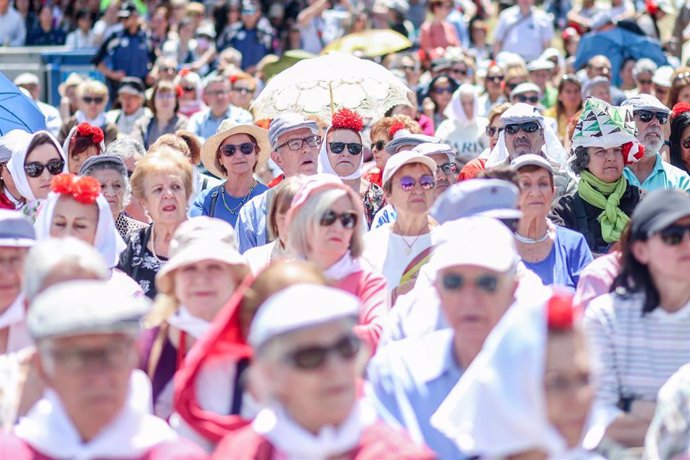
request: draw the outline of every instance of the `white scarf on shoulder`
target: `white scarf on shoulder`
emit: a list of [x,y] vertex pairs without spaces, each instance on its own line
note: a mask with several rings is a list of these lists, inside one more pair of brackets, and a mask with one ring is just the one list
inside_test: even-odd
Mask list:
[[358,260],[352,258],[349,249],[343,256],[343,257],[336,262],[324,272],[325,277],[332,280],[340,280],[353,273],[362,271],[362,267]]
[[184,305],[181,305],[174,314],[170,316],[167,320],[170,325],[190,335],[195,339],[200,338],[209,328],[211,323],[192,315]]

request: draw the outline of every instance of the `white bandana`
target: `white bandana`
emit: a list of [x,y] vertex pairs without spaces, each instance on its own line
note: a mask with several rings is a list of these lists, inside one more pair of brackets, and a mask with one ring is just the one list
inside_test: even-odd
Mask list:
[[[465,126],[476,123],[479,111],[479,105],[477,91],[473,85],[467,84],[462,84],[454,93],[450,102],[444,111],[446,118],[454,120],[458,125]],[[464,94],[470,94],[473,98],[473,113],[471,118],[468,117],[462,105],[461,96]]]
[[174,314],[167,318],[167,322],[172,326],[190,335],[196,339],[200,338],[210,327],[211,323],[192,315],[184,305],[181,305]]

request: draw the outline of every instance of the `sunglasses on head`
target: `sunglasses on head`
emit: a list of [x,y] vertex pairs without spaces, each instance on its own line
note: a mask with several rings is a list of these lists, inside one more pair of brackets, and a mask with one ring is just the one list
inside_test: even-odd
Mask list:
[[651,122],[655,116],[661,125],[668,123],[669,114],[662,112],[655,112],[648,110],[639,110],[635,112],[638,116],[641,122]]
[[32,178],[37,178],[43,174],[44,169],[47,169],[50,175],[54,176],[62,173],[64,168],[65,164],[64,160],[60,159],[53,159],[44,164],[37,162],[31,162],[24,165],[24,168],[26,175]]
[[343,153],[346,146],[348,151],[352,155],[358,155],[362,152],[363,146],[362,144],[358,143],[331,142],[330,142],[329,146],[331,153],[335,154],[339,154]]
[[84,96],[82,99],[85,103],[90,104],[94,103],[96,104],[100,104],[104,102],[104,97],[98,96],[94,97],[88,96]]
[[456,173],[457,173],[457,167],[455,163],[449,162],[436,167],[439,169],[446,175],[452,175]]
[[347,335],[342,337],[331,345],[325,346],[320,346],[316,345],[299,348],[287,354],[284,359],[288,363],[297,369],[304,370],[313,370],[323,366],[326,362],[329,355],[337,355],[341,360],[349,361],[355,358],[361,347],[361,343],[359,339],[352,335]]
[[456,291],[463,289],[470,281],[475,287],[488,294],[492,294],[496,292],[499,284],[499,280],[498,276],[486,274],[478,277],[473,280],[470,280],[465,276],[455,273],[444,274],[442,278],[442,285],[445,290]]
[[658,232],[658,234],[663,242],[667,245],[672,246],[676,246],[681,244],[685,235],[690,233],[690,225],[672,225]]
[[528,133],[533,133],[539,130],[540,126],[538,122],[528,122],[517,124],[510,124],[505,126],[504,129],[507,134],[515,134],[521,131]]
[[255,149],[255,144],[251,142],[247,142],[236,145],[234,144],[228,144],[224,145],[220,148],[220,152],[227,157],[231,157],[238,151],[245,155],[249,155],[253,153]]
[[503,130],[503,127],[496,127],[488,125],[485,130],[486,134],[488,137],[492,137]]
[[382,140],[380,140],[373,143],[372,143],[370,148],[372,151],[376,149],[377,150],[383,150],[386,144],[386,142]]
[[[409,192],[413,190],[417,183],[417,180],[410,176],[402,176],[399,181],[401,189],[406,192]],[[419,179],[419,185],[424,191],[428,191],[433,189],[435,185],[435,181],[433,176],[429,175],[422,175]]]
[[529,102],[533,104],[535,104],[539,102],[539,97],[537,96],[527,96],[520,94],[515,97],[518,101],[524,103]]
[[439,94],[447,93],[451,94],[453,93],[453,89],[449,86],[445,87],[436,87],[433,89],[434,93]]
[[357,222],[357,213],[350,211],[344,212],[339,214],[334,211],[329,209],[322,216],[320,221],[320,225],[326,227],[333,225],[338,219],[343,227],[344,228],[349,229],[354,228]]

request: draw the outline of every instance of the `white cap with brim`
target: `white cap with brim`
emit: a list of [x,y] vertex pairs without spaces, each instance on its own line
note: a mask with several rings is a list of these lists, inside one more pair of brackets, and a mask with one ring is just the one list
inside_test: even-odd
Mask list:
[[284,289],[270,297],[260,306],[252,322],[248,340],[251,346],[258,349],[274,337],[341,319],[351,319],[356,322],[360,306],[360,300],[356,297],[339,289],[313,284],[297,284]]
[[268,134],[267,130],[251,124],[239,124],[231,119],[225,119],[220,125],[215,134],[206,139],[202,147],[201,156],[201,162],[211,173],[220,178],[228,176],[221,168],[221,165],[218,159],[218,147],[229,137],[236,134],[245,134],[251,136],[256,140],[259,151],[258,156],[256,170],[261,171],[265,166],[269,158],[271,147],[268,141]]
[[531,92],[535,92],[541,96],[542,92],[540,88],[535,84],[530,82],[526,82],[520,84],[513,89],[510,94],[511,99],[518,95],[527,93]]
[[544,117],[537,107],[524,103],[515,103],[504,112],[500,117],[500,119],[504,126],[511,124],[517,124],[532,121],[537,121],[543,129],[544,125]]
[[408,147],[404,150],[410,150],[410,147],[415,147],[420,144],[425,143],[438,143],[440,139],[422,134],[404,134],[393,138],[393,139],[384,146],[384,151],[390,155],[393,155],[400,151],[402,147]]
[[666,88],[672,88],[672,75],[674,71],[674,68],[668,65],[658,67],[653,76],[652,81],[655,85]]
[[40,81],[38,76],[32,73],[23,73],[19,75],[14,79],[13,83],[18,86],[27,85],[39,85]]
[[626,99],[621,105],[621,107],[630,107],[633,111],[646,110],[670,114],[670,109],[654,96],[649,94],[637,94]]
[[528,63],[527,68],[528,72],[531,72],[541,70],[554,70],[555,64],[542,55],[543,56]]
[[481,216],[499,219],[519,219],[523,214],[517,209],[519,192],[516,186],[504,180],[494,179],[474,179],[455,184],[448,188],[436,201],[429,214],[438,222],[442,223],[474,216]]
[[423,143],[418,145],[412,149],[413,152],[417,152],[427,156],[432,155],[446,155],[449,161],[453,160],[455,156],[455,152],[451,146],[447,144],[429,143]]
[[36,241],[35,230],[31,223],[21,212],[12,210],[0,209],[0,247],[32,247]]
[[407,164],[420,163],[426,166],[431,170],[431,174],[434,174],[437,166],[435,161],[429,157],[414,151],[402,151],[393,156],[388,160],[384,169],[382,180],[382,185],[385,186],[393,177],[398,170]]
[[525,154],[517,157],[512,161],[510,165],[513,169],[518,170],[526,166],[534,166],[542,168],[546,170],[553,176],[555,172],[553,168],[547,160],[543,157],[539,155],[533,154]]
[[136,334],[141,330],[141,320],[150,308],[150,301],[145,297],[134,298],[127,292],[104,280],[82,280],[62,283],[51,287],[37,296],[28,312],[27,323],[30,334],[36,342],[44,339],[93,334],[112,334],[117,333]]

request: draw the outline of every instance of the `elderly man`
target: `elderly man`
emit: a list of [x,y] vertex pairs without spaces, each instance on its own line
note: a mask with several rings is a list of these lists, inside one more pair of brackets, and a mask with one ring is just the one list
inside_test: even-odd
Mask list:
[[[587,81],[599,76],[605,77],[610,81],[612,77],[612,65],[610,60],[605,55],[596,55],[589,59],[584,70],[577,73],[583,83],[586,85]],[[613,105],[620,105],[625,98],[625,94],[619,89],[612,86],[610,89],[610,94]]]
[[59,110],[52,106],[41,101],[41,89],[39,77],[32,73],[22,73],[15,78],[13,82],[15,85],[26,90],[39,109],[45,117],[47,130],[56,137],[58,136],[62,123],[62,119]]
[[[317,173],[318,157],[322,139],[319,133],[319,127],[315,122],[295,113],[287,113],[272,120],[269,127],[269,141],[272,150],[271,159],[282,169],[283,174],[270,183],[268,187],[275,187],[283,178],[299,175],[313,175]],[[267,192],[253,198],[241,208],[236,228],[239,239],[239,249],[242,254],[250,248],[260,246],[269,242],[266,220],[274,190],[270,188]]]
[[139,78],[133,77],[125,77],[120,83],[117,93],[119,103],[122,109],[117,109],[111,110],[106,113],[106,121],[116,125],[118,129],[118,133],[124,135],[130,135],[136,122],[143,117],[153,117],[152,113],[148,108],[144,107],[145,97],[145,88],[143,83]]
[[14,429],[14,434],[0,439],[0,451],[4,457],[16,460],[74,458],[165,459],[201,459],[207,457],[199,448],[179,438],[166,422],[150,414],[150,384],[144,374],[136,369],[137,361],[136,339],[141,318],[149,309],[143,298],[135,300],[104,281],[73,281],[56,285],[43,292],[33,301],[28,317],[28,327],[37,347],[37,365],[39,374],[49,390]]
[[659,152],[664,143],[664,126],[669,122],[670,110],[655,97],[648,94],[639,94],[626,100],[622,106],[631,109],[637,130],[637,140],[646,147],[644,157],[637,162],[624,167],[624,175],[630,184],[650,191],[661,188],[669,189],[674,188],[690,192],[690,177],[687,173],[676,167],[663,161]]
[[436,199],[443,194],[449,187],[457,182],[458,169],[455,163],[455,152],[448,144],[428,143],[423,143],[413,148],[412,151],[418,152],[433,159],[436,162],[437,166],[435,177],[436,181],[434,189]]

